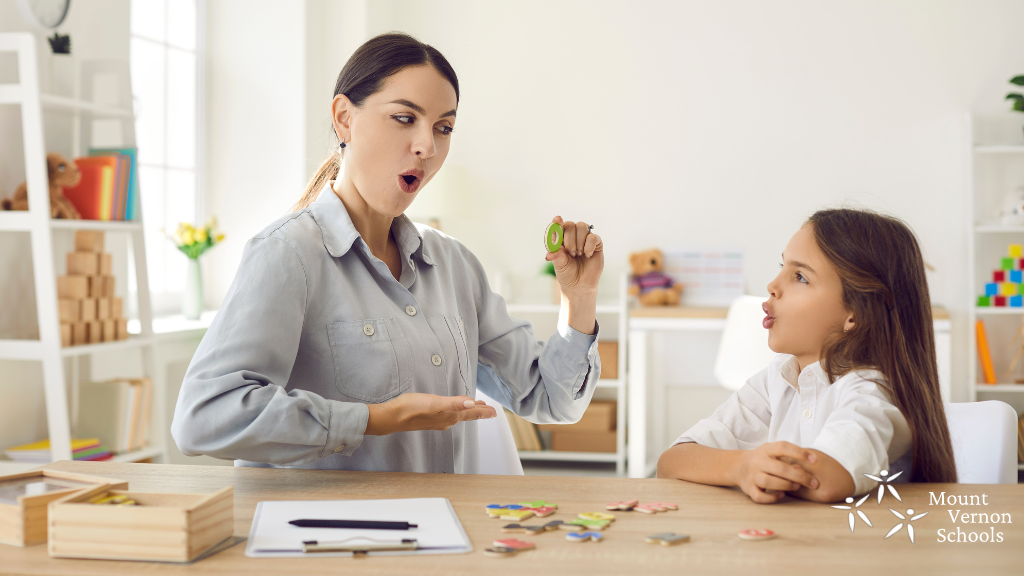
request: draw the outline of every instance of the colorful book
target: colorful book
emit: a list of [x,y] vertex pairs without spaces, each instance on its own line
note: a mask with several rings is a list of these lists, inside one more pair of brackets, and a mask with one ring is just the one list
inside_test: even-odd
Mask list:
[[123,185],[117,210],[118,220],[138,220],[138,192],[139,188],[138,183],[137,149],[132,147],[120,149],[90,149],[89,156],[113,156],[120,157],[126,161],[127,177],[122,179]]
[[[49,439],[7,449],[4,454],[10,459],[19,462],[36,463],[48,463],[53,461],[50,448]],[[87,439],[72,439],[72,459],[77,460],[99,460],[108,459],[113,456],[107,448],[101,444],[98,438],[91,438]]]
[[992,361],[984,321],[979,319],[976,323],[976,336],[978,349],[979,359],[982,368],[985,384],[996,384],[997,380]]
[[64,189],[64,194],[80,213],[83,219],[96,220],[109,220],[110,210],[110,198],[113,192],[117,163],[117,158],[109,157],[96,157],[76,158],[75,162],[82,174],[81,180],[77,186]]

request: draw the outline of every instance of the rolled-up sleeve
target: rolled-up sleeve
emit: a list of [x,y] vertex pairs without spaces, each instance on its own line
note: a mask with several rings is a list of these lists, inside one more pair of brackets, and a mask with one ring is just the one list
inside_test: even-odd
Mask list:
[[694,442],[704,446],[725,450],[754,449],[768,440],[771,417],[771,410],[766,387],[767,369],[753,377],[716,409],[710,417],[700,420],[680,436],[672,445],[688,442]]
[[334,401],[298,388],[286,390],[299,347],[306,308],[307,280],[302,260],[290,244],[282,239],[271,236],[252,238],[247,245],[235,279],[215,319],[193,357],[181,387],[171,428],[172,436],[182,453],[281,465],[298,465],[330,455],[336,451],[350,456],[362,442],[369,411],[365,404]]
[[821,451],[836,460],[853,478],[857,495],[870,491],[877,483],[864,475],[877,475],[880,470],[888,468],[890,463],[890,452],[899,457],[909,446],[910,430],[900,410],[889,401],[875,382],[861,379],[849,383],[840,398],[840,402],[829,415],[819,434],[809,447]]
[[599,329],[595,322],[595,334],[584,334],[570,327],[564,317],[560,317],[556,333],[546,342],[537,342],[530,323],[509,316],[503,297],[491,291],[481,267],[477,266],[480,280],[478,298],[479,362],[493,370],[498,379],[479,380],[478,384],[483,392],[526,420],[539,424],[579,422],[592,399],[601,368],[597,348]]

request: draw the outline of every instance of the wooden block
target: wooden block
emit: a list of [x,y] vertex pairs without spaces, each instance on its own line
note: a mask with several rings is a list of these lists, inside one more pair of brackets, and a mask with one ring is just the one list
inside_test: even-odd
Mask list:
[[108,319],[101,321],[101,338],[103,342],[110,342],[116,340],[116,321]]
[[104,244],[104,233],[101,231],[79,230],[75,232],[75,250],[79,251],[99,253],[103,252]]
[[102,342],[102,323],[94,320],[95,321],[86,322],[86,338],[89,344],[93,344]]
[[571,433],[576,434],[613,432],[616,428],[617,405],[616,401],[595,401],[591,402],[580,421],[574,424],[551,424],[537,425],[538,430],[562,433]]
[[65,323],[78,322],[81,318],[81,305],[79,300],[67,299],[58,299],[59,317],[60,322]]
[[99,262],[98,274],[105,276],[112,275],[112,259],[111,254],[107,253],[100,253],[98,262]]
[[618,379],[618,342],[614,341],[598,341],[598,352],[601,364],[601,370],[600,379]]
[[113,321],[116,323],[115,328],[115,340],[124,340],[128,339],[129,335],[127,329],[127,319],[123,318],[119,318]]
[[71,324],[63,322],[60,324],[61,334],[61,341],[63,347],[67,347],[72,345],[72,331]]
[[98,297],[105,298],[113,298],[115,295],[115,289],[116,285],[114,276],[101,276],[101,295]]
[[559,451],[584,452],[616,452],[617,439],[616,432],[588,433],[577,433],[556,431],[552,433],[552,450]]
[[87,324],[84,322],[77,322],[71,324],[72,330],[72,345],[80,345],[88,343],[87,332]]
[[97,319],[97,303],[96,299],[90,298],[85,298],[78,301],[79,303],[79,320],[83,322],[89,322]]
[[104,281],[102,276],[88,276],[88,293],[85,297],[96,299],[102,297],[103,287]]
[[96,300],[96,319],[101,321],[111,319],[110,310],[110,298],[100,298]]
[[120,319],[124,317],[123,312],[123,303],[122,299],[118,297],[111,298],[110,313],[111,319]]
[[58,298],[79,299],[88,297],[89,285],[88,277],[84,276],[70,276],[66,275],[57,277]]
[[99,258],[97,254],[93,252],[79,252],[77,251],[68,253],[66,258],[67,266],[67,274],[72,275],[80,275],[89,276],[99,274]]

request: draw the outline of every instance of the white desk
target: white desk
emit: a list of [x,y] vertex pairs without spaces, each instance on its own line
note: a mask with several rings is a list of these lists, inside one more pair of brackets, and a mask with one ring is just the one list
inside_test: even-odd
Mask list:
[[[653,476],[657,463],[657,456],[648,454],[648,448],[657,447],[657,455],[667,448],[665,413],[666,400],[664,382],[650,376],[649,352],[652,334],[658,332],[688,331],[706,332],[708,338],[719,340],[725,325],[726,308],[653,307],[630,309],[628,344],[628,458],[627,475],[633,479]],[[948,313],[943,309],[934,307],[933,311],[940,386],[944,402],[949,402],[951,373],[951,324]],[[652,438],[648,439],[647,424],[649,420],[654,424]],[[707,358],[708,363],[713,363],[715,358]],[[674,433],[681,434],[683,429]]]

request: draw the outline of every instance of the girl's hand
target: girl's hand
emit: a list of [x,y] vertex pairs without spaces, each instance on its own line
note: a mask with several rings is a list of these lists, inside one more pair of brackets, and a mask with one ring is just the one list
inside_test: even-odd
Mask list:
[[385,435],[397,432],[419,430],[446,430],[458,422],[496,417],[496,412],[494,408],[467,396],[448,397],[421,393],[407,393],[380,404],[368,404],[369,412],[365,435]]
[[790,458],[795,462],[815,463],[816,456],[808,450],[783,440],[764,444],[752,450],[746,451],[737,470],[735,483],[755,502],[766,504],[774,503],[783,498],[786,491],[794,491],[803,486],[813,489],[819,488],[819,481],[798,464],[783,462],[783,458]]
[[596,298],[598,283],[604,265],[603,242],[600,236],[590,231],[586,222],[565,222],[559,215],[552,219],[563,227],[563,244],[556,253],[546,253],[546,260],[553,262],[557,279],[565,296],[571,300]]

